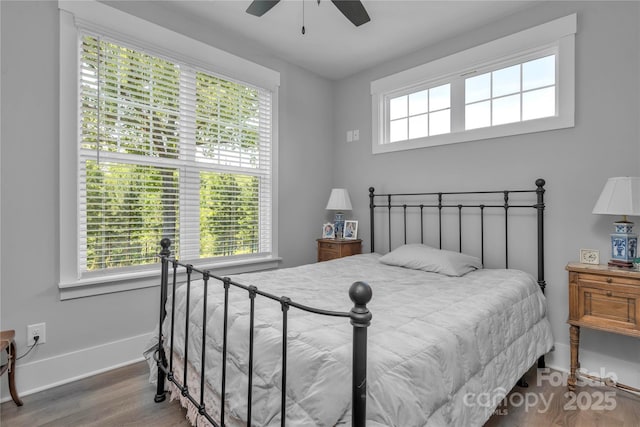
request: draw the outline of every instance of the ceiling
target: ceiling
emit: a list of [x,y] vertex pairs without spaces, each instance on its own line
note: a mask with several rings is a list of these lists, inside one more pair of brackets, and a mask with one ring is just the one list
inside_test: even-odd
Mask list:
[[[328,79],[340,79],[385,62],[455,36],[464,32],[487,25],[531,6],[536,1],[500,1],[362,0],[371,18],[370,22],[357,27],[350,23],[329,0],[289,0],[282,1],[261,17],[252,16],[244,12],[252,0],[221,0],[195,1],[167,0],[160,2],[175,13],[209,22],[230,35],[251,41],[268,55],[272,55],[302,67]],[[306,34],[300,33],[303,22],[303,5]]]

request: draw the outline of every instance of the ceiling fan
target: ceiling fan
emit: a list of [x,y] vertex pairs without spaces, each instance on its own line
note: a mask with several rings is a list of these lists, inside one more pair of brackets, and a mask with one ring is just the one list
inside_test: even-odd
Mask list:
[[[359,26],[371,20],[361,1],[357,0],[331,0],[334,5],[341,11],[344,16],[352,22],[355,26]],[[253,0],[245,12],[258,17],[263,15],[276,5],[281,0]],[[321,0],[317,0],[319,5],[320,1]]]

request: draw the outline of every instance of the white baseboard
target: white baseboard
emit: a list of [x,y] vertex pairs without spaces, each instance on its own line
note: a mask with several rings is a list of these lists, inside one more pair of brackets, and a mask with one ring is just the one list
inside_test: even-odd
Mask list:
[[[18,365],[16,371],[16,385],[20,396],[24,396],[144,360],[142,353],[152,337],[152,332],[52,357]],[[580,353],[581,366],[596,376],[615,374],[618,382],[640,389],[640,360],[636,363],[585,350],[581,348]],[[555,350],[546,356],[545,360],[548,367],[563,372],[569,372],[570,346],[564,343],[555,343]],[[7,382],[3,380],[0,395],[0,403],[11,399],[8,391]]]
[[[132,337],[43,359],[25,363],[18,362],[16,369],[16,388],[21,397],[124,366],[144,360],[142,354],[151,338],[152,332]],[[3,381],[0,393],[0,402],[11,400],[8,390],[7,381]]]

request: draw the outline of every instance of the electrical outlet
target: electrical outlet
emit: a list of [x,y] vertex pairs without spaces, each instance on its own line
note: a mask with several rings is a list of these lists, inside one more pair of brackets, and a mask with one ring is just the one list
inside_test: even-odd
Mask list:
[[46,323],[37,323],[39,324],[27,325],[27,346],[31,346],[35,343],[34,339],[35,335],[39,337],[38,344],[42,344],[46,342]]
[[360,130],[356,129],[354,130],[353,131],[353,141],[358,141],[359,139],[359,131]]

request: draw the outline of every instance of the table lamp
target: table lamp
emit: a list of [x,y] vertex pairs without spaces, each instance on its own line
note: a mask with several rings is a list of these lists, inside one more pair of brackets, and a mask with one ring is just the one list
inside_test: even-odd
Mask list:
[[333,188],[331,192],[326,208],[328,210],[332,210],[336,211],[334,220],[335,238],[342,238],[343,234],[344,220],[344,212],[352,209],[350,198],[347,190],[343,188]]
[[608,179],[593,209],[593,214],[622,215],[622,219],[614,222],[615,232],[611,234],[611,259],[607,265],[611,266],[631,268],[633,264],[633,260],[637,255],[637,245],[638,235],[633,233],[633,222],[628,221],[627,215],[640,216],[640,177],[613,177]]

